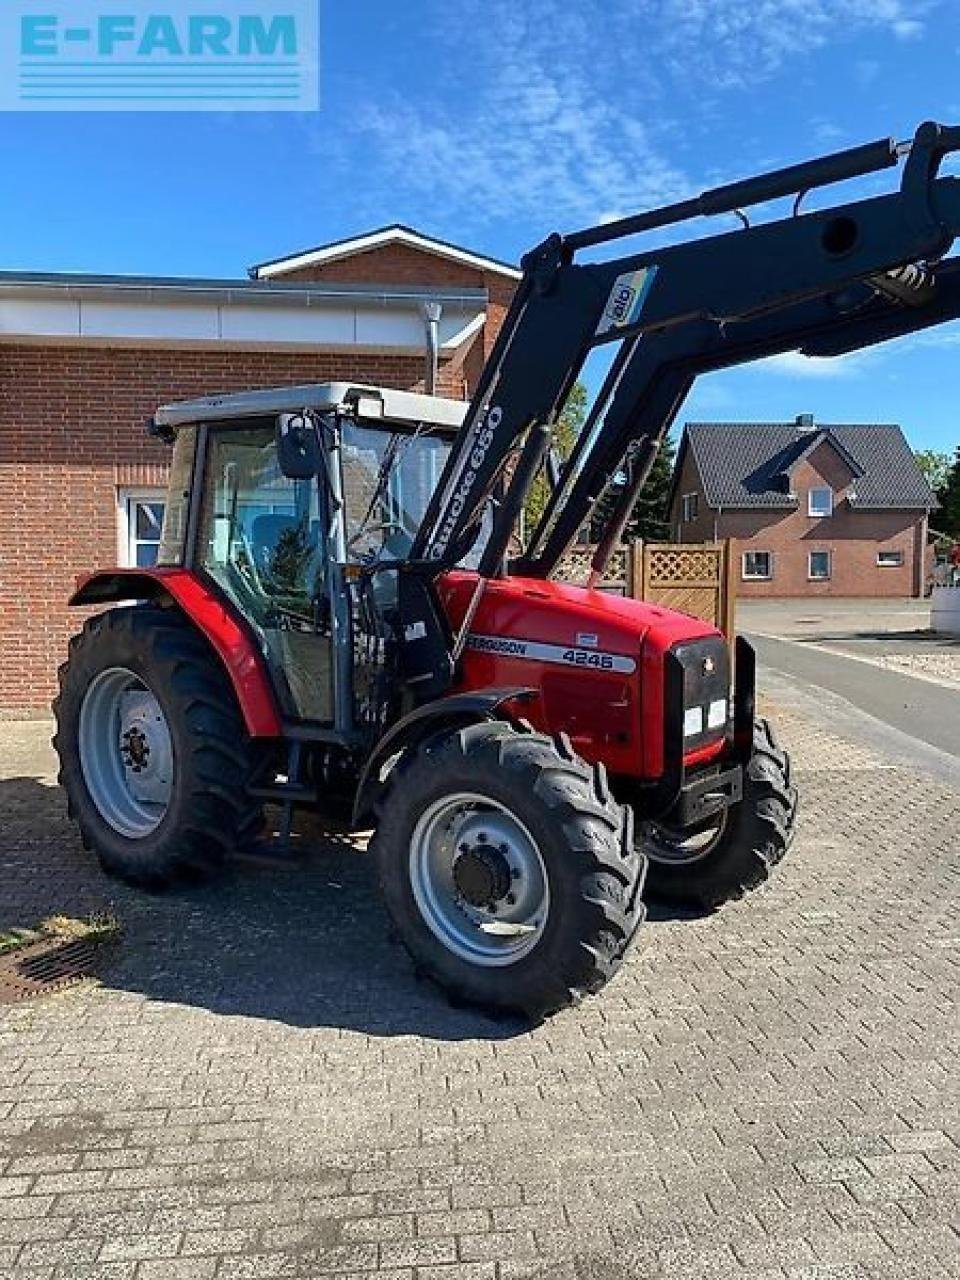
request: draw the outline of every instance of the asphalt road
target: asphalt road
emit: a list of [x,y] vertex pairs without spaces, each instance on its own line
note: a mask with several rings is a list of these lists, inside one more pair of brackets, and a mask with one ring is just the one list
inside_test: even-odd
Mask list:
[[[900,739],[905,737],[960,761],[960,691],[821,649],[764,636],[750,636],[762,665],[813,691],[823,691],[886,727]],[[859,736],[870,735],[870,726],[861,722]]]

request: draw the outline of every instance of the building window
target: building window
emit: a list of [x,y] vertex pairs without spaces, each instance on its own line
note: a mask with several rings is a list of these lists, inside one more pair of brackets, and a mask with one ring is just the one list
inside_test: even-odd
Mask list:
[[119,550],[122,565],[126,567],[151,567],[156,564],[160,543],[165,506],[165,490],[159,489],[122,491],[119,497]]
[[695,521],[698,516],[698,493],[683,494],[682,501],[682,522],[687,523]]
[[747,580],[770,580],[773,575],[773,562],[772,553],[768,551],[748,551],[743,553],[742,562],[742,579]]
[[902,567],[904,558],[902,550],[878,550],[877,555],[877,565],[881,567]]
[[831,576],[831,563],[832,557],[830,551],[819,550],[809,552],[808,569],[808,576],[810,580],[829,580]]
[[833,514],[833,494],[829,488],[811,488],[808,493],[808,515],[812,517],[827,517]]

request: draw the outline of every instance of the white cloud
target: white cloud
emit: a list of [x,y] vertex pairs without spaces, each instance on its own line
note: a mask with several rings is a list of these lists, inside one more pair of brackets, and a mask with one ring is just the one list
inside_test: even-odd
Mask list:
[[[407,209],[439,229],[454,223],[460,236],[483,234],[483,227],[516,219],[565,230],[682,198],[716,177],[686,172],[683,130],[676,124],[694,95],[699,100],[767,79],[784,65],[829,44],[854,43],[858,33],[874,30],[898,39],[914,38],[933,0],[695,0],[613,0],[575,5],[559,0],[462,0],[454,7],[435,2],[423,11],[424,52],[432,71],[412,98],[395,90],[361,96],[352,103],[345,136],[371,145],[378,160],[377,198],[388,192],[393,210]],[[878,73],[878,64],[861,60],[853,72],[863,84]],[[817,122],[823,143],[836,138],[836,127],[824,118]]]
[[892,29],[895,36],[901,40],[910,40],[918,38],[924,33],[924,24],[914,19],[901,19],[892,23]]
[[808,357],[795,350],[758,361],[752,368],[759,373],[768,373],[803,378],[833,380],[853,377],[862,372],[863,366],[870,358],[870,353],[861,351],[833,358]]

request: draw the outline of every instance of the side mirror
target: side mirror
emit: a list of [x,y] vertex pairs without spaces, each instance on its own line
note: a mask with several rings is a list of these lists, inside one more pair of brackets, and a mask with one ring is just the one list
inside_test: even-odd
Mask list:
[[284,476],[291,479],[310,479],[320,472],[322,465],[322,456],[319,435],[312,417],[305,413],[279,415],[276,422],[275,442],[279,467]]

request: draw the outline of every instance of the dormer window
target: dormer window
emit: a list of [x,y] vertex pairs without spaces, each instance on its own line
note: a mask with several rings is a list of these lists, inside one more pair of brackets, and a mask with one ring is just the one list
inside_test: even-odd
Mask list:
[[833,493],[829,488],[819,487],[808,490],[808,516],[813,517],[828,517],[832,515],[833,509]]

